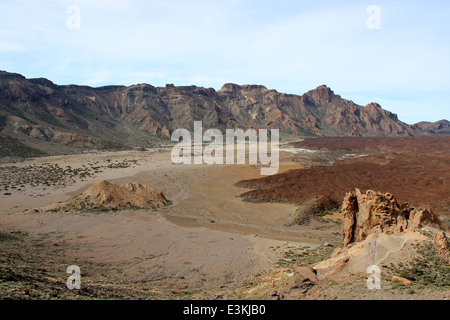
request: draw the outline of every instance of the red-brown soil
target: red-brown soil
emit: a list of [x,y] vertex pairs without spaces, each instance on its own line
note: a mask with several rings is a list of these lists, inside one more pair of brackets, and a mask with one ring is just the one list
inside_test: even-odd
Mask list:
[[308,139],[297,144],[296,147],[332,150],[387,152],[338,161],[336,165],[330,166],[314,166],[309,168],[292,170],[272,176],[256,179],[241,181],[239,186],[257,189],[242,194],[244,200],[255,202],[260,201],[287,201],[293,203],[300,203],[319,196],[328,196],[340,203],[347,192],[357,188],[364,190],[370,189],[392,194],[401,202],[407,202],[413,206],[425,206],[440,214],[450,214],[450,136],[443,137],[381,138],[326,138]]
[[450,150],[450,136],[445,135],[439,136],[435,135],[433,136],[399,137],[331,137],[307,138],[302,141],[290,143],[290,145],[297,148],[313,149],[318,150],[326,150],[360,152],[406,152],[425,153],[445,151]]

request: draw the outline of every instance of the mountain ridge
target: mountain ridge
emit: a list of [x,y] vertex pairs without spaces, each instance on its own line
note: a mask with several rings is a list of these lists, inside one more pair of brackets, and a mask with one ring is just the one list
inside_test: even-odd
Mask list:
[[203,127],[223,130],[227,128],[257,128],[280,129],[280,134],[294,137],[315,136],[410,136],[428,134],[427,130],[419,126],[409,125],[399,120],[396,114],[384,109],[376,102],[361,106],[336,94],[324,84],[301,95],[282,93],[261,85],[240,85],[226,82],[220,90],[195,86],[176,86],[168,83],[165,87],[157,87],[143,83],[129,86],[117,85],[94,87],[75,85],[58,85],[45,78],[26,78],[20,74],[0,71],[0,135],[17,140],[26,145],[51,154],[80,151],[85,148],[98,149],[140,147],[150,147],[168,140],[172,131],[179,128],[192,130],[194,121],[203,121]]
[[411,125],[415,128],[419,128],[419,129],[431,134],[450,134],[450,123],[447,119],[443,119],[435,122],[424,121]]

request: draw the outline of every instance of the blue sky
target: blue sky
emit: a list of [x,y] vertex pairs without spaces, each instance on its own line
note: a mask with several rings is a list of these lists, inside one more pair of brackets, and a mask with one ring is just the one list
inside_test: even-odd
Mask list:
[[[224,83],[259,84],[286,93],[301,94],[322,84],[328,85],[335,93],[362,105],[375,101],[398,115],[400,120],[410,123],[450,119],[450,1],[354,1],[192,0],[188,1],[174,0],[145,1],[129,0],[56,0],[50,1],[0,0],[0,70],[19,73],[27,77],[45,77],[58,84],[102,85],[148,83],[158,87],[169,83],[180,85],[196,85],[220,89]],[[367,21],[379,21],[378,28],[368,28]],[[68,27],[67,21],[77,21],[79,28]],[[368,10],[370,5],[379,9],[379,16]],[[79,8],[79,15],[69,9],[72,4]]]

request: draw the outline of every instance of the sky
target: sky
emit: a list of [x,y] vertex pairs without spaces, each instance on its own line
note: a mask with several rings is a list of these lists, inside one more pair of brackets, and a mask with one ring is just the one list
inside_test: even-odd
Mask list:
[[410,124],[422,121],[450,120],[450,0],[417,1],[373,0],[369,1],[233,0],[48,0],[0,0],[0,70],[22,74],[28,78],[44,77],[60,85],[70,84],[87,85],[95,87],[114,84],[127,85],[142,83],[160,86],[170,83],[177,85],[194,85],[219,89],[226,83],[247,84],[259,84],[280,92],[300,95],[323,84],[327,85],[337,94],[360,105],[377,102],[385,109],[397,114],[400,120]]

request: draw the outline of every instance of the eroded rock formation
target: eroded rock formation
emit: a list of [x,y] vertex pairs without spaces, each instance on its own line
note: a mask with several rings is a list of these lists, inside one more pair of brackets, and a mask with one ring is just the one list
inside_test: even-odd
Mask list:
[[408,230],[413,231],[425,225],[431,225],[437,227],[442,228],[442,224],[440,220],[437,216],[427,209],[419,209],[410,207],[407,203],[400,205],[392,194],[378,192],[371,190],[362,193],[358,188],[353,191],[347,193],[343,201],[342,210],[343,216],[342,231],[344,246],[347,246],[353,242],[363,241],[369,234],[375,233],[398,234]]

